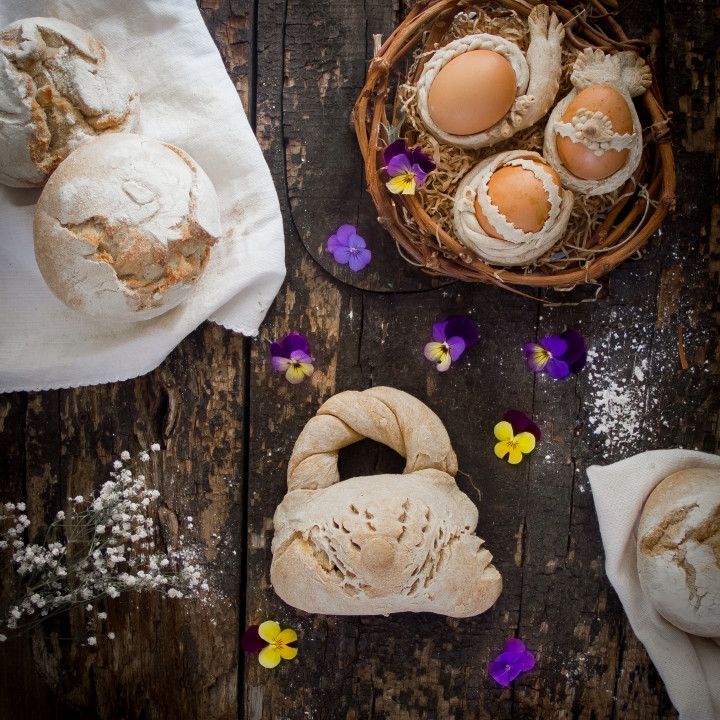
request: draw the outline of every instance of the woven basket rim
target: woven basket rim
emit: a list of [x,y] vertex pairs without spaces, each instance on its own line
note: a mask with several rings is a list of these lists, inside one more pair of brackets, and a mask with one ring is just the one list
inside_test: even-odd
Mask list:
[[[580,284],[597,280],[643,247],[649,238],[659,227],[675,201],[675,170],[668,116],[664,109],[654,71],[651,85],[640,99],[650,121],[650,132],[644,143],[642,168],[647,167],[647,193],[654,207],[646,213],[648,203],[640,197],[633,179],[629,181],[621,194],[626,196],[594,231],[603,246],[615,246],[591,260],[583,267],[526,272],[492,266],[477,258],[429,217],[415,195],[393,195],[387,190],[382,174],[382,146],[379,141],[382,125],[389,126],[386,110],[391,73],[401,74],[398,67],[419,45],[422,35],[427,35],[422,47],[426,50],[434,47],[459,12],[475,6],[489,5],[509,8],[525,18],[536,5],[547,4],[565,26],[566,40],[579,50],[590,47],[608,52],[632,50],[644,56],[645,43],[628,38],[612,14],[615,0],[587,0],[585,7],[595,15],[592,23],[583,20],[576,1],[556,0],[542,3],[536,0],[494,0],[490,3],[470,0],[419,0],[383,44],[377,48],[368,70],[366,82],[353,108],[353,122],[364,163],[368,189],[378,211],[378,220],[394,239],[402,256],[430,274],[464,281],[490,283],[517,292],[516,286],[568,289]],[[450,252],[473,257],[468,263],[445,256],[427,243],[423,234],[410,227],[403,219],[407,212],[415,223]],[[622,236],[641,216],[646,214],[626,241]],[[616,216],[628,206],[623,222],[613,225]]]

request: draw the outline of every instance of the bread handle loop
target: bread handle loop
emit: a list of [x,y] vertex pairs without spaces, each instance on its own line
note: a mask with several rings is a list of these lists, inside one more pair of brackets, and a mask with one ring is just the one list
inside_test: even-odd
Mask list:
[[296,441],[288,466],[288,490],[313,490],[330,486],[339,481],[338,464],[339,450],[366,437],[389,446],[406,459],[405,474],[430,468],[443,471],[454,477],[457,471],[457,461],[446,430],[439,417],[423,403],[403,391],[381,386],[361,391],[346,391],[333,396],[320,407],[315,417],[310,419]]

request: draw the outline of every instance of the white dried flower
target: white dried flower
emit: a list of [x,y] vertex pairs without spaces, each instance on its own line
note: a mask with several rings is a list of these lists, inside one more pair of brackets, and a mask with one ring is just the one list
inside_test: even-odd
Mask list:
[[92,636],[87,639],[87,644],[91,646],[96,646],[97,644],[97,639],[93,636]]
[[115,638],[115,634],[114,632],[110,632],[107,634],[107,638],[110,640],[114,640]]
[[78,504],[84,502],[84,497],[81,495],[79,495],[72,499],[74,503]]

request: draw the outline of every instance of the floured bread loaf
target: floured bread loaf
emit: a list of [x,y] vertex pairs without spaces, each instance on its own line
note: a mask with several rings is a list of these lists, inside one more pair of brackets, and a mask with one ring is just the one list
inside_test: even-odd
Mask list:
[[136,83],[122,63],[100,43],[78,27],[54,18],[33,17],[16,22],[0,31],[0,167],[0,182],[15,187],[40,186],[63,159],[81,144],[102,133],[135,130],[139,114],[139,96]]
[[[474,532],[479,517],[476,507],[456,485],[457,462],[447,434],[439,418],[421,402],[406,393],[387,387],[377,387],[362,392],[346,391],[329,399],[308,423],[296,442],[288,469],[288,492],[275,513],[271,579],[274,589],[285,602],[308,612],[341,615],[372,615],[405,611],[438,613],[465,618],[485,611],[495,602],[502,589],[502,578],[491,562],[492,556]],[[408,460],[404,474],[357,477],[338,483],[338,450],[357,441],[365,436],[388,445]]]
[[221,234],[217,197],[213,185],[203,170],[183,150],[140,135],[122,133],[104,135],[81,146],[59,165],[44,188],[37,205],[34,224],[35,254],[42,275],[55,295],[72,309],[95,316],[123,321],[151,318],[175,306],[184,299],[205,268],[211,248]]
[[720,638],[720,473],[716,470],[694,468],[678,472],[664,479],[648,497],[639,522],[637,557],[640,583],[655,609],[671,623],[689,633],[705,637]]

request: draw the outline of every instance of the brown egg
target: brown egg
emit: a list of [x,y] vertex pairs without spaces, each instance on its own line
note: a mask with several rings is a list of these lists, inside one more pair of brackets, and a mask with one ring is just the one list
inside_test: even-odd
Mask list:
[[[518,166],[504,166],[495,171],[488,182],[488,196],[491,202],[505,218],[517,228],[529,233],[539,232],[550,214],[551,206],[548,195],[541,182],[532,171]],[[500,239],[505,239],[490,223],[484,214],[476,198],[475,203],[475,214],[483,230],[487,235]],[[551,175],[554,183],[560,190],[561,184],[558,176],[548,165],[541,164]]]
[[[613,174],[626,163],[629,153],[628,149],[618,150],[608,149],[598,156],[594,150],[581,143],[573,142],[570,138],[557,135],[557,150],[562,161],[570,172],[580,178],[588,180],[597,180],[606,178]],[[562,117],[563,122],[570,123],[574,115],[583,108],[591,112],[599,111],[606,115],[614,132],[623,135],[633,133],[633,119],[625,98],[614,88],[604,85],[594,85],[580,92],[569,104]]]
[[516,75],[509,61],[501,54],[488,50],[480,49],[466,52],[450,60],[438,73],[430,88],[428,96],[428,108],[431,119],[444,132],[457,135],[469,135],[486,130],[497,122],[508,112],[514,101],[516,93]]

